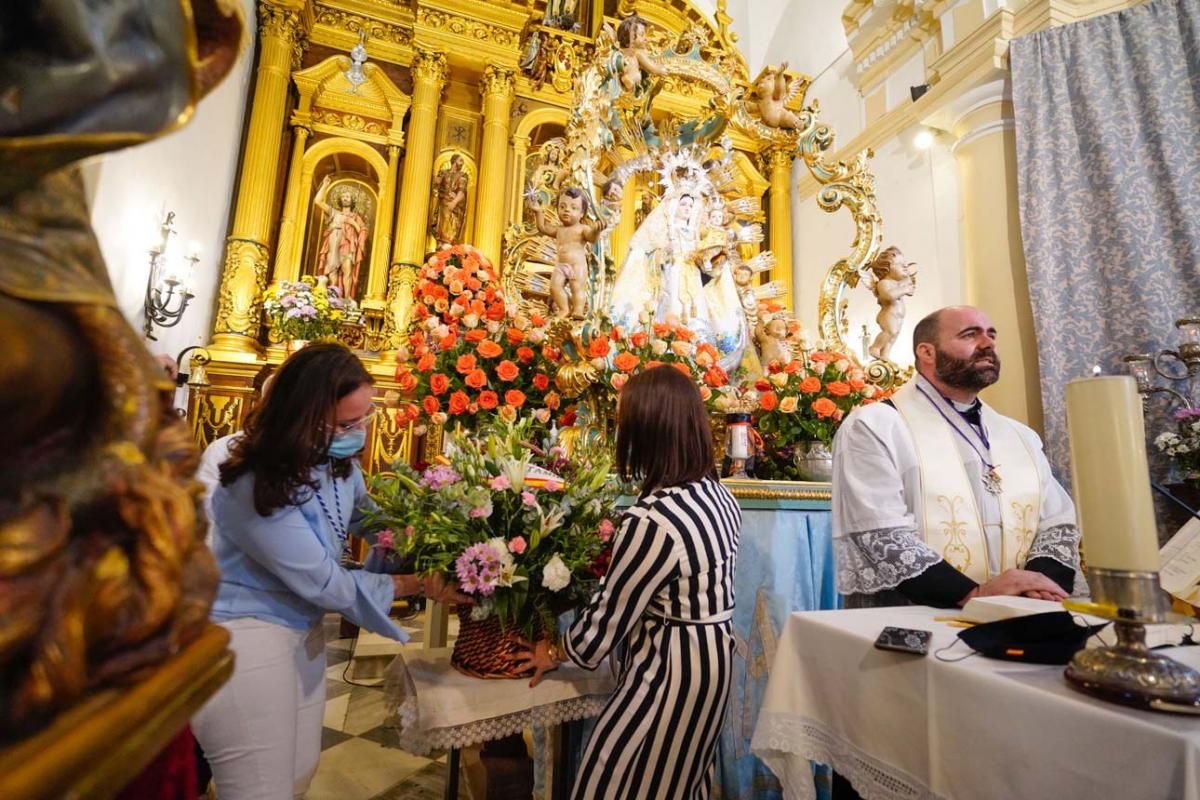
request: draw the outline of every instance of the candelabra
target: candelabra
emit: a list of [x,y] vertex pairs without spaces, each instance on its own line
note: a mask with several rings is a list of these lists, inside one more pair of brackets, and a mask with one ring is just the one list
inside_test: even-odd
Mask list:
[[[1123,360],[1130,374],[1135,380],[1144,405],[1151,394],[1162,393],[1171,396],[1186,408],[1195,406],[1195,379],[1200,373],[1200,317],[1191,316],[1177,320],[1175,326],[1180,331],[1181,340],[1176,350],[1163,349],[1156,354],[1145,353],[1126,356]],[[1173,388],[1156,384],[1159,378],[1172,383],[1187,381],[1188,390],[1186,395]]]
[[149,251],[151,265],[147,280],[144,308],[144,334],[147,339],[156,341],[153,331],[155,325],[163,328],[174,327],[180,320],[194,296],[186,283],[199,258],[194,249],[180,260],[173,256],[172,238],[175,234],[174,225],[174,212],[168,212],[161,227],[161,239]]

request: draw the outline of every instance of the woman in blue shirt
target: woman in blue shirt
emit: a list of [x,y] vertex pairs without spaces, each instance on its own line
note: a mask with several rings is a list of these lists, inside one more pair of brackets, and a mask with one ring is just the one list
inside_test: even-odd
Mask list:
[[213,496],[214,552],[223,574],[211,616],[230,631],[236,660],[233,677],[193,720],[194,731],[209,761],[221,800],[266,800],[302,796],[318,765],[325,694],[325,654],[322,620],[327,612],[337,612],[360,627],[404,642],[408,636],[387,616],[395,597],[422,593],[435,600],[456,601],[462,598],[440,578],[423,581],[415,575],[389,575],[342,568],[339,561],[349,534],[361,535],[363,511],[372,507],[356,455],[365,444],[365,431],[374,414],[372,378],[355,355],[337,343],[318,343],[302,349],[282,365],[261,404],[252,411],[221,470],[220,484]]

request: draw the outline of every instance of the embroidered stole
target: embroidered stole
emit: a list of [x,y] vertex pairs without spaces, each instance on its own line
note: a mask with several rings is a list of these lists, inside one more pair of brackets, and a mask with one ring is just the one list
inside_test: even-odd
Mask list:
[[[925,542],[954,568],[981,584],[990,579],[986,535],[971,479],[960,456],[957,434],[927,398],[917,391],[915,379],[898,390],[891,400],[909,428],[919,465],[921,493],[920,502],[910,503]],[[1002,478],[999,499],[1001,514],[1000,570],[1022,566],[1037,530],[1040,511],[1041,488],[1036,459],[1013,423],[983,404],[981,418],[991,444],[990,457]],[[965,419],[960,430],[982,449],[983,444]],[[951,405],[943,410],[952,418],[957,413]],[[935,389],[926,390],[938,400]]]

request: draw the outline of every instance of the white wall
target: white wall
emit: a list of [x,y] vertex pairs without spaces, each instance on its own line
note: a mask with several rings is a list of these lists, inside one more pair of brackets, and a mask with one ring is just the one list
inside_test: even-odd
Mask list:
[[[254,46],[250,42],[225,81],[201,101],[192,120],[181,130],[144,145],[110,154],[87,165],[84,171],[91,201],[92,220],[122,312],[135,328],[142,330],[144,297],[149,268],[148,247],[156,240],[165,211],[174,211],[179,244],[199,246],[200,259],[191,278],[194,298],[177,327],[154,330],[159,341],[146,343],[151,352],[175,355],[189,344],[207,344],[213,316],[242,137],[243,117],[252,74]],[[253,28],[255,17],[254,0],[244,0],[245,17]]]

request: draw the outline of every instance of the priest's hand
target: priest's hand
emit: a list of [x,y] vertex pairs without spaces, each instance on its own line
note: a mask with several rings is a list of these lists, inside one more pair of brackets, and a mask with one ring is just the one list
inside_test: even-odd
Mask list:
[[533,668],[535,672],[529,684],[531,688],[536,686],[541,680],[544,674],[557,668],[561,662],[558,652],[557,646],[552,644],[548,639],[543,639],[532,642],[520,638],[521,649],[509,656],[510,660],[524,669]]
[[1042,573],[1019,569],[1007,569],[978,588],[977,596],[1002,595],[1022,595],[1050,601],[1060,601],[1066,599],[1068,595],[1059,585]]

